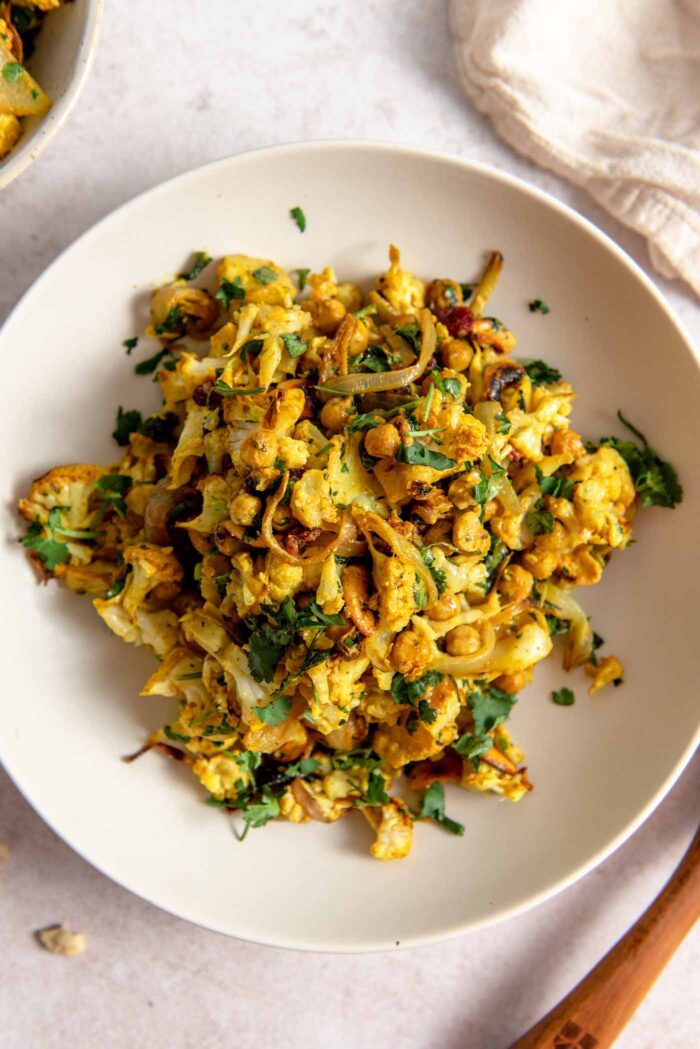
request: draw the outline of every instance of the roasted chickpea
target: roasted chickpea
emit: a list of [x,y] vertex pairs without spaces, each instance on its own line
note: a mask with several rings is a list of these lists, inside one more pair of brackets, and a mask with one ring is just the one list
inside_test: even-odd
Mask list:
[[262,501],[258,498],[250,494],[241,491],[232,501],[230,505],[229,512],[230,518],[235,524],[247,527],[253,524],[258,514],[262,508]]
[[496,678],[494,682],[495,686],[504,691],[510,694],[515,694],[524,688],[532,679],[532,670],[528,670],[504,674]]
[[584,455],[586,450],[583,442],[581,438],[575,431],[568,429],[554,431],[550,444],[550,450],[552,455],[566,455],[576,459]]
[[275,434],[272,430],[260,429],[244,439],[241,446],[240,453],[241,461],[252,469],[268,467],[273,465],[278,453],[278,442]]
[[457,282],[447,279],[442,280],[438,279],[431,282],[426,289],[426,303],[433,312],[439,313],[463,302],[462,288]]
[[460,606],[457,598],[451,591],[446,590],[441,596],[437,602],[427,610],[427,615],[430,619],[440,622],[446,621],[452,618],[459,612]]
[[338,433],[347,425],[353,405],[353,401],[351,397],[344,398],[332,397],[324,406],[321,412],[320,421],[325,428],[333,433]]
[[481,476],[477,470],[472,470],[455,479],[451,484],[448,490],[448,495],[456,507],[463,510],[475,505],[474,494],[474,488]]
[[314,321],[317,328],[325,335],[334,335],[347,313],[346,308],[340,300],[336,299],[328,299],[320,302],[316,305]]
[[368,454],[378,458],[393,458],[400,445],[399,433],[391,423],[385,423],[367,431],[365,438],[365,447]]
[[348,312],[354,313],[361,309],[363,304],[363,297],[361,289],[354,282],[345,281],[337,284],[336,297],[342,304]]
[[490,540],[488,532],[481,523],[478,512],[473,511],[464,511],[454,522],[452,533],[453,544],[462,552],[474,554],[486,554],[490,547]]
[[455,656],[469,656],[473,655],[480,649],[482,642],[479,632],[472,626],[464,624],[459,626],[448,632],[445,638],[446,646],[448,654]]
[[394,640],[391,656],[394,667],[409,680],[420,677],[431,658],[431,645],[428,639],[411,630],[405,630]]
[[362,320],[358,318],[352,336],[348,344],[348,355],[353,358],[364,352],[369,344],[370,338],[369,330]]
[[442,345],[440,352],[442,362],[444,366],[458,372],[462,372],[466,370],[471,363],[474,353],[473,349],[469,343],[463,340],[455,339],[451,339]]
[[507,565],[501,573],[497,588],[502,598],[508,602],[523,600],[531,593],[534,581],[531,573],[519,565]]

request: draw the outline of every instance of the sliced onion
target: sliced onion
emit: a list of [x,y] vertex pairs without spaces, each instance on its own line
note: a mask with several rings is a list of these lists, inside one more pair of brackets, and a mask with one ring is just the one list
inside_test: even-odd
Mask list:
[[272,525],[274,515],[287,489],[289,478],[289,471],[283,474],[279,487],[276,492],[268,498],[261,528],[261,538],[267,547],[283,560],[290,564],[299,565],[310,565],[317,564],[325,560],[335,551],[338,546],[347,542],[352,536],[352,520],[348,512],[341,513],[339,530],[325,546],[310,548],[306,555],[298,555],[292,554],[283,547],[274,533]]
[[168,517],[178,498],[177,492],[168,489],[169,480],[165,477],[156,484],[147,501],[144,514],[144,531],[146,542],[164,546],[169,545],[170,537],[168,529]]
[[430,668],[459,679],[472,677],[481,674],[491,674],[512,673],[527,669],[547,656],[553,646],[547,631],[533,621],[524,626],[517,637],[511,636],[502,638],[496,641],[491,651],[483,655],[459,657],[440,653],[438,657],[430,663]]
[[589,660],[593,650],[593,630],[584,610],[574,598],[570,589],[558,586],[548,581],[540,585],[540,593],[547,610],[570,623],[569,630],[566,637],[566,644],[563,664],[565,669],[569,670],[584,664]]
[[424,372],[430,359],[434,353],[436,345],[436,334],[432,316],[426,308],[420,311],[422,339],[420,355],[414,364],[409,367],[381,373],[359,373],[346,375],[332,380],[333,390],[340,394],[352,395],[400,389],[417,380]]
[[390,660],[389,655],[390,649],[394,636],[393,632],[384,627],[377,630],[370,636],[365,639],[364,646],[365,655],[370,659],[372,665],[383,671],[393,671],[394,667]]
[[407,563],[412,567],[425,586],[427,593],[427,609],[436,603],[439,597],[436,585],[431,573],[414,544],[401,535],[376,513],[353,507],[354,518],[357,523],[369,540],[372,533],[376,534],[388,544],[393,552],[402,562]]

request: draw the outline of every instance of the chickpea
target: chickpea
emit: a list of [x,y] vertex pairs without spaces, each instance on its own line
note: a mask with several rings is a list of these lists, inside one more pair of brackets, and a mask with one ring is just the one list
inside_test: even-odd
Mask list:
[[353,334],[348,344],[348,354],[351,358],[357,356],[366,350],[370,340],[370,334],[368,328],[361,319],[358,319]]
[[459,612],[460,606],[457,598],[451,591],[446,590],[435,604],[427,610],[427,616],[432,620],[442,622],[451,619]]
[[275,434],[272,430],[260,429],[244,439],[241,445],[240,453],[241,461],[252,469],[268,467],[273,465],[278,453],[278,442]]
[[399,433],[391,423],[385,423],[367,431],[365,438],[365,449],[369,455],[379,458],[393,458],[400,445]]
[[342,304],[345,308],[347,312],[356,312],[362,308],[363,302],[363,297],[361,289],[354,283],[349,281],[345,281],[337,284],[336,297]]
[[340,300],[336,299],[327,299],[317,304],[315,312],[315,325],[324,335],[334,335],[347,313],[346,308]]
[[482,642],[479,632],[473,626],[465,625],[459,626],[448,632],[445,639],[448,654],[454,656],[469,656],[473,655],[480,649]]
[[502,674],[494,680],[494,686],[510,694],[515,694],[524,688],[532,679],[532,674],[531,670]]
[[452,339],[442,345],[440,353],[443,365],[455,371],[462,372],[466,370],[471,363],[474,351],[469,343],[463,340],[456,339]]
[[490,547],[490,540],[488,532],[481,523],[478,512],[473,511],[465,511],[454,522],[452,533],[453,544],[460,550],[465,553],[486,555]]
[[518,565],[507,565],[501,574],[498,585],[498,592],[507,602],[523,600],[528,597],[532,590],[534,581],[531,573]]
[[428,639],[411,630],[405,630],[394,640],[391,656],[394,667],[409,680],[419,678],[431,659],[431,645]]
[[443,311],[463,302],[463,295],[461,286],[456,282],[448,279],[431,281],[426,290],[426,303],[433,312]]
[[332,397],[324,406],[321,412],[320,421],[325,428],[333,433],[337,433],[343,430],[349,421],[350,415],[353,405],[353,401],[351,397],[344,398]]
[[474,494],[474,488],[481,476],[477,470],[472,470],[455,479],[450,486],[448,490],[448,496],[457,508],[462,510],[475,505]]
[[231,501],[229,512],[230,518],[233,523],[238,525],[247,527],[253,524],[258,514],[262,508],[262,501],[258,498],[245,492],[241,492]]
[[575,431],[568,429],[554,431],[550,444],[550,450],[552,455],[566,455],[576,459],[585,454],[585,447],[581,438]]

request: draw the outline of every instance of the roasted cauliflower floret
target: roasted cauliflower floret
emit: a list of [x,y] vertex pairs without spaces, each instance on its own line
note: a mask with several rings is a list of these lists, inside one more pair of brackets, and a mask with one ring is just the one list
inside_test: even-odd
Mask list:
[[364,807],[361,811],[376,833],[376,840],[370,847],[370,852],[376,859],[387,860],[403,858],[409,854],[412,847],[413,823],[405,803],[396,798],[380,807]]
[[169,546],[164,548],[144,543],[136,546],[127,547],[124,552],[124,561],[132,570],[127,577],[126,583],[121,595],[121,604],[128,616],[133,619],[137,609],[156,588],[162,588],[162,599],[167,600],[176,594],[183,579],[183,569]]
[[386,273],[377,279],[376,286],[378,291],[391,305],[395,310],[401,313],[412,313],[424,306],[425,296],[425,284],[408,271],[403,270],[400,263],[400,254],[399,249],[392,245],[389,252],[390,266]]
[[96,481],[108,472],[102,467],[93,465],[70,465],[52,469],[32,483],[28,497],[19,501],[19,512],[29,521],[37,521],[43,524],[48,522],[50,510],[61,509],[61,526],[67,529],[89,529],[93,516],[87,507]]

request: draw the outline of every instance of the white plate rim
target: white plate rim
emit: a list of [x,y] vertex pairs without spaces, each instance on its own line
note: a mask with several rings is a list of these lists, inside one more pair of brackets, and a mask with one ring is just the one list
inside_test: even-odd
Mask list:
[[[683,324],[651,279],[633,259],[605,233],[572,208],[524,180],[488,165],[445,152],[396,142],[334,139],[322,139],[266,146],[216,159],[176,175],[136,195],[110,212],[82,234],[57,256],[23,294],[0,328],[0,338],[9,330],[29,298],[64,260],[98,234],[109,222],[176,184],[183,185],[200,177],[201,173],[245,162],[251,158],[285,156],[291,154],[310,153],[318,149],[338,151],[364,150],[431,159],[499,181],[538,201],[579,226],[622,263],[641,283],[670,321],[696,364],[700,367],[700,353]],[[129,883],[128,879],[115,877],[90,855],[90,850],[77,845],[70,834],[65,834],[34,800],[22,777],[4,757],[2,737],[0,733],[0,763],[21,794],[52,831],[82,858],[107,878],[146,902],[189,923],[227,937],[268,947],[324,954],[362,954],[414,948],[448,940],[501,923],[526,912],[557,895],[582,878],[614,853],[649,817],[674,786],[700,744],[700,719],[695,733],[664,781],[644,806],[613,839],[568,875],[510,907],[505,907],[482,918],[458,923],[448,932],[406,936],[391,949],[371,941],[322,949],[298,936],[293,941],[282,938],[239,936],[213,923],[196,920],[174,907],[167,907]]]

